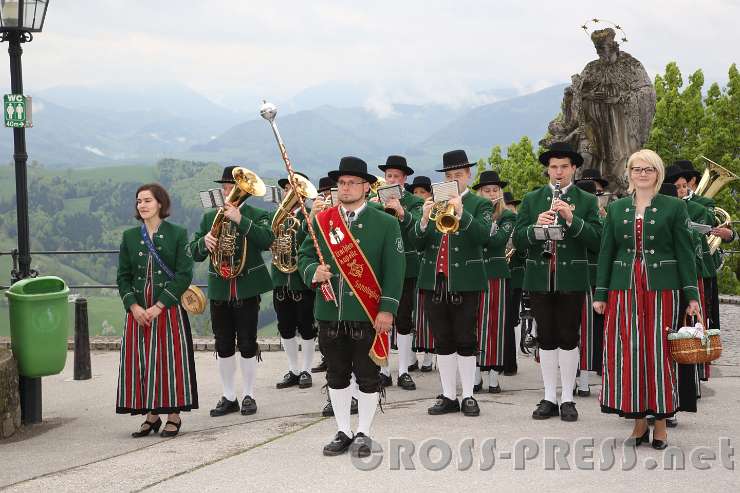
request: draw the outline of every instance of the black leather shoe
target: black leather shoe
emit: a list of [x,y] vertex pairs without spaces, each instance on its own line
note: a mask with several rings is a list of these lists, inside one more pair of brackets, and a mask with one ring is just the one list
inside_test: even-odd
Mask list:
[[[162,438],[174,437],[178,434],[182,424],[182,421],[180,420],[176,422],[168,420],[165,425],[165,430],[164,428],[160,434]],[[175,430],[166,430],[166,426],[171,425],[175,426]]]
[[646,418],[647,420],[648,425],[653,426],[655,425],[655,418],[654,416],[650,416]]
[[635,447],[639,446],[643,443],[648,443],[650,440],[650,431],[649,426],[644,433],[644,434],[638,437],[630,437],[624,441],[625,446],[631,446]]
[[442,395],[438,395],[436,403],[428,409],[428,414],[433,415],[441,415],[451,413],[455,413],[460,411],[460,405],[458,399],[452,400],[447,398]]
[[131,433],[131,436],[135,438],[139,438],[147,436],[152,432],[157,433],[162,424],[162,420],[158,416],[157,420],[152,422],[147,420],[142,424],[140,430],[136,432]]
[[590,388],[587,390],[583,390],[579,388],[577,391],[577,395],[580,397],[586,397],[590,396]]
[[299,385],[298,385],[300,389],[303,389],[312,387],[312,376],[308,372],[304,371],[299,375]]
[[323,451],[323,456],[337,456],[342,454],[348,450],[350,446],[353,442],[353,439],[349,437],[343,432],[339,431],[331,442],[324,446]]
[[519,369],[515,368],[514,369],[506,370],[503,371],[503,375],[506,376],[512,376],[517,375]]
[[210,410],[210,417],[218,417],[239,411],[239,404],[237,399],[230,401],[223,396],[218,402],[215,408]]
[[322,356],[321,362],[316,366],[311,369],[311,372],[314,373],[326,372],[327,370],[327,365],[326,358]]
[[479,383],[474,385],[473,390],[474,393],[480,393],[482,389],[482,379]]
[[433,367],[432,364],[428,364],[430,365],[423,365],[420,367],[420,371],[424,373],[433,371]]
[[653,449],[659,450],[663,450],[667,448],[667,441],[660,440],[653,438],[651,445]]
[[419,370],[419,367],[418,360],[417,360],[408,367],[407,371],[410,373],[410,372],[414,372]]
[[297,375],[289,371],[284,376],[283,380],[275,385],[277,389],[281,389],[288,388],[294,386],[299,385],[300,379],[299,375]]
[[407,372],[398,377],[397,384],[400,388],[406,390],[416,390],[416,386],[412,378]]
[[461,405],[461,409],[462,413],[466,416],[479,416],[480,412],[480,409],[476,400],[472,397],[467,397],[462,400]]
[[[333,406],[329,399],[326,404],[322,410],[322,416],[327,417],[334,416]],[[353,397],[351,401],[351,405],[350,412],[351,415],[358,415],[358,403],[357,399]]]
[[496,394],[501,393],[501,389],[500,384],[497,384],[497,385],[493,387],[491,386],[490,385],[488,389],[489,393],[493,393]]
[[349,448],[352,456],[360,458],[367,457],[371,455],[372,447],[372,442],[371,438],[367,436],[360,432],[355,435],[352,443]]
[[381,373],[380,376],[380,381],[381,387],[389,387],[393,385],[393,381],[391,376]]
[[677,419],[675,416],[674,417],[668,418],[666,418],[666,427],[671,428],[675,428],[678,426]]
[[243,399],[241,407],[241,415],[250,415],[255,414],[257,410],[257,406],[256,402],[252,397],[247,395]]
[[574,402],[563,402],[560,407],[560,416],[562,421],[566,421],[571,422],[577,421],[578,417],[578,413]]
[[532,418],[536,420],[542,420],[547,419],[551,417],[555,417],[559,415],[558,408],[557,404],[544,399],[540,401],[532,415]]

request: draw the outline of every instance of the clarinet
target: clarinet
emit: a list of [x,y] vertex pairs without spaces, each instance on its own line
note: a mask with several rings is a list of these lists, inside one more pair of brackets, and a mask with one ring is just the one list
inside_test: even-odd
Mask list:
[[[549,239],[545,241],[542,257],[549,260],[553,256],[554,252],[553,251],[554,247],[553,240]],[[561,186],[560,181],[557,181],[554,187],[552,199],[551,204],[551,212],[555,201],[559,199],[561,195]],[[546,230],[548,229],[549,225],[545,225],[542,227]]]

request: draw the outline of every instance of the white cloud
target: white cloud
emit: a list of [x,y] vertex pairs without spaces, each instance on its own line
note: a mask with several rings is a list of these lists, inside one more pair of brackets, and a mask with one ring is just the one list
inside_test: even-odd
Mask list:
[[93,146],[85,146],[84,149],[89,152],[96,155],[101,156],[105,156],[105,153],[98,148]]

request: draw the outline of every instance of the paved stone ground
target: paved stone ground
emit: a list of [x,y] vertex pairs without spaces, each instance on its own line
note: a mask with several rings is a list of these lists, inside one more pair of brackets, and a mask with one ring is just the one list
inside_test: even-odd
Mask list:
[[[542,395],[538,368],[529,357],[520,356],[518,376],[503,378],[504,393],[479,395],[482,413],[478,419],[459,416],[429,417],[425,411],[439,391],[438,374],[414,374],[419,390],[410,393],[394,387],[388,389],[385,412],[377,414],[372,435],[384,449],[377,469],[363,472],[347,456],[328,458],[321,456],[321,448],[335,432],[334,421],[318,415],[326,398],[319,388],[325,377],[317,375],[312,389],[275,390],[274,384],[284,372],[285,358],[281,352],[265,353],[265,360],[259,367],[256,396],[260,409],[255,416],[231,415],[217,419],[208,417],[208,410],[220,396],[214,355],[204,352],[196,354],[201,409],[184,415],[183,432],[173,440],[153,436],[136,440],[129,437],[141,421],[141,417],[116,416],[113,411],[118,354],[110,351],[92,353],[93,380],[73,381],[71,352],[64,373],[44,379],[44,423],[24,430],[10,440],[0,441],[0,488],[15,491],[181,491],[185,490],[222,491],[240,489],[250,491],[346,491],[362,487],[388,491],[415,491],[421,488],[470,488],[503,486],[510,491],[563,488],[576,491],[681,491],[725,488],[739,484],[737,471],[724,468],[718,456],[706,472],[692,467],[688,456],[704,446],[720,455],[720,438],[728,438],[733,447],[740,438],[736,418],[740,400],[740,305],[722,305],[724,355],[715,367],[712,379],[704,386],[698,414],[679,414],[679,427],[668,434],[673,451],[687,456],[686,470],[664,470],[664,454],[645,447],[639,449],[633,470],[621,470],[622,450],[616,451],[616,467],[600,472],[598,463],[605,440],[611,437],[621,440],[630,434],[630,422],[600,413],[597,400],[598,386],[592,386],[592,396],[576,400],[581,419],[575,424],[554,419],[542,422],[532,421],[529,414]],[[524,470],[518,470],[504,452],[516,453],[523,439],[533,439],[542,451],[547,439],[565,439],[573,451],[577,439],[594,438],[596,471],[578,470],[572,453],[566,458],[571,470],[548,470],[542,455],[524,462]],[[478,448],[487,439],[496,438],[496,464],[489,470],[481,470],[482,453],[476,447],[471,468],[458,471],[460,442],[471,437]],[[443,439],[454,449],[451,466],[432,472],[422,464],[419,448],[431,438]],[[393,440],[408,439],[416,446],[411,458],[415,470],[394,467],[389,448]]]

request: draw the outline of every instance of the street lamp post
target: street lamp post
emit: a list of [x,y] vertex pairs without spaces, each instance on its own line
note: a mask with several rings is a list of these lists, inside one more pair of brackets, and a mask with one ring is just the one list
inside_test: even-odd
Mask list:
[[[9,45],[8,49],[10,61],[11,93],[15,95],[22,95],[23,91],[21,58],[22,52],[21,44],[33,40],[33,33],[42,31],[49,0],[0,0],[0,41],[8,41]],[[27,182],[27,153],[24,127],[13,127],[17,210],[18,258],[18,270],[13,269],[11,282],[16,282],[35,274],[31,269]],[[21,401],[21,413],[23,422],[28,424],[41,422],[41,379],[20,376],[19,389]]]

